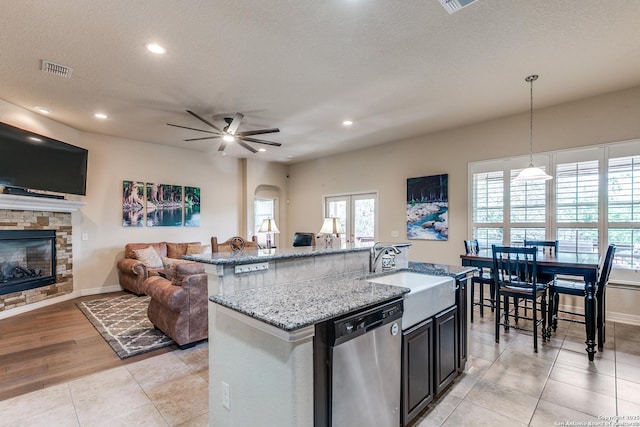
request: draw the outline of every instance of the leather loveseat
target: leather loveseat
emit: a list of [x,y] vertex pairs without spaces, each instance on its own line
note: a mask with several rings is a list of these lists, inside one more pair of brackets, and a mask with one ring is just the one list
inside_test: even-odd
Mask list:
[[148,266],[136,256],[136,250],[142,250],[152,246],[160,257],[179,259],[184,255],[188,253],[200,253],[202,247],[199,242],[183,243],[176,243],[160,242],[158,243],[130,243],[125,246],[124,258],[117,261],[117,267],[120,286],[124,289],[139,295],[145,294],[142,288],[143,283],[148,277],[160,275],[164,269],[162,265]]

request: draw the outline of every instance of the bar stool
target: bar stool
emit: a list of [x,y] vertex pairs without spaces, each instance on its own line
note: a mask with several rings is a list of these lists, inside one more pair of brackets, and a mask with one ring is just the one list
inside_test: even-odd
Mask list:
[[[480,306],[480,316],[484,317],[484,307],[489,307],[493,313],[495,309],[495,286],[493,277],[490,271],[479,268],[477,272],[472,276],[470,290],[472,300],[470,322],[473,323],[474,319],[474,306]],[[466,255],[477,255],[479,251],[479,242],[475,239],[473,240],[464,240]],[[479,300],[475,302],[475,285],[477,284],[479,288]],[[489,297],[485,298],[484,291],[485,285],[489,285]]]

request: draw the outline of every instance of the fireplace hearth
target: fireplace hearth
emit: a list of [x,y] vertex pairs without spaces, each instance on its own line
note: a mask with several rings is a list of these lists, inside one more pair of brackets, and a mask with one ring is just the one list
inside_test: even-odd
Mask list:
[[54,230],[0,230],[0,295],[32,289],[52,284],[56,282],[55,268],[56,264],[56,247],[55,243],[56,235]]

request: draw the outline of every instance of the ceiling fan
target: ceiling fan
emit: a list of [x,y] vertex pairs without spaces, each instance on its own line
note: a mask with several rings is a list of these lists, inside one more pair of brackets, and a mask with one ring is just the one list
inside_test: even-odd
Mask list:
[[167,125],[175,127],[198,131],[214,135],[212,136],[185,139],[184,141],[194,141],[219,138],[223,139],[217,151],[224,151],[229,142],[236,142],[243,147],[253,153],[258,151],[246,142],[256,143],[274,146],[281,146],[282,144],[275,142],[268,141],[250,137],[256,135],[279,132],[279,128],[272,128],[244,131],[237,131],[245,115],[237,113],[232,117],[225,117],[224,119],[227,125],[221,129],[212,122],[189,110],[185,110],[191,115],[212,128],[214,130],[206,130],[168,123]]

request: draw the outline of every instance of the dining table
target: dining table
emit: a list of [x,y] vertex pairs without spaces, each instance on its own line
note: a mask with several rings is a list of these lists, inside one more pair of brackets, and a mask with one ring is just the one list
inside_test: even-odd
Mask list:
[[[586,336],[586,350],[589,360],[593,362],[596,351],[596,332],[598,336],[598,349],[602,350],[604,339],[604,325],[597,325],[597,318],[603,316],[597,316],[598,307],[603,311],[605,307],[599,307],[596,296],[596,287],[599,265],[599,258],[597,253],[579,253],[559,252],[552,254],[539,252],[536,254],[537,272],[538,276],[552,277],[556,275],[578,276],[583,278],[585,285],[584,307]],[[492,269],[493,265],[492,249],[482,249],[476,254],[464,254],[460,256],[463,266]]]

